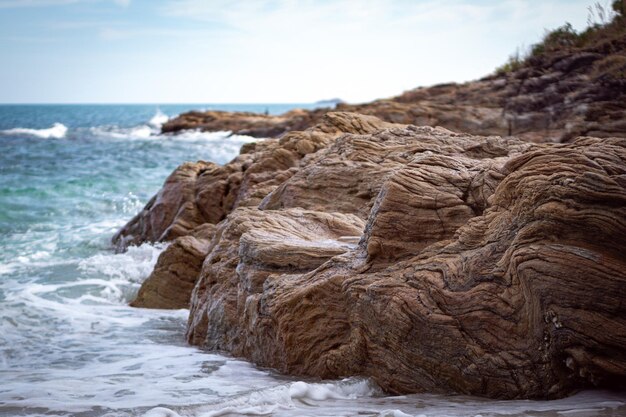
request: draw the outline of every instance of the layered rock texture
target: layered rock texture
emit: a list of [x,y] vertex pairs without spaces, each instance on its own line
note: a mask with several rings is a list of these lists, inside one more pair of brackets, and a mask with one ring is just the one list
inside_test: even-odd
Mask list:
[[372,117],[350,113],[328,113],[319,126],[247,147],[230,163],[221,167],[205,163],[185,164],[167,180],[162,191],[115,238],[119,245],[176,238],[159,260],[152,277],[144,285],[135,305],[182,308],[192,286],[188,338],[191,343],[239,356],[287,373],[327,378],[355,375],[370,376],[389,392],[452,392],[503,398],[549,398],[562,396],[584,387],[623,385],[626,381],[626,157],[626,139],[582,137],[568,144],[539,144],[512,138],[471,136],[437,128],[388,124]]
[[625,84],[619,68],[626,45],[624,37],[616,36],[573,51],[536,56],[518,70],[461,85],[451,84],[410,91],[396,98],[358,106],[340,104],[339,111],[295,111],[278,117],[216,112],[187,114],[164,125],[164,131],[196,128],[275,137],[244,146],[234,161],[222,166],[208,162],[184,163],[167,179],[161,191],[113,239],[118,250],[145,242],[171,242],[132,304],[140,307],[190,308],[187,337],[192,344],[233,354],[286,373],[324,378],[361,375],[373,378],[384,389],[391,393],[430,392],[471,394],[499,398],[557,398],[586,387],[626,387],[626,163]]

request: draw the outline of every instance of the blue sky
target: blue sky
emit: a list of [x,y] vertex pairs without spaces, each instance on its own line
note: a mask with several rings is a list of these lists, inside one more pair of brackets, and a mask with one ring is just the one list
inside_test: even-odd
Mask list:
[[336,97],[355,103],[390,96],[417,86],[452,81],[466,81],[486,75],[503,62],[518,46],[527,46],[539,40],[546,29],[570,22],[580,30],[586,25],[588,0],[239,0],[0,0],[0,103],[198,103],[307,102]]

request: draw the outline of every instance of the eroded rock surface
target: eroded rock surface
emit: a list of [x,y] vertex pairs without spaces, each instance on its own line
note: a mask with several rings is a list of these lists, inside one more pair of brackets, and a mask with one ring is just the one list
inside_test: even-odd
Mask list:
[[195,202],[196,182],[201,175],[207,171],[214,175],[220,169],[219,165],[208,162],[200,161],[195,163],[187,162],[178,167],[166,180],[162,188],[148,203],[145,208],[123,227],[112,239],[115,247],[119,250],[124,250],[127,246],[136,245],[146,242],[154,242],[167,241],[188,234],[196,227],[205,221]]
[[[356,216],[349,214],[320,212],[298,209],[291,209],[280,211],[264,211],[253,208],[239,208],[230,215],[228,220],[218,226],[212,248],[203,265],[199,280],[193,294],[188,337],[192,343],[220,350],[227,350],[237,355],[256,350],[252,345],[247,350],[248,341],[244,334],[257,332],[256,321],[250,314],[258,314],[250,296],[259,296],[263,293],[265,280],[273,274],[299,274],[313,270],[333,257],[351,249],[362,233],[364,222]],[[246,322],[245,317],[252,321],[246,324],[247,329],[240,327]]]
[[[187,338],[191,343],[240,356],[287,373],[327,378],[355,375],[370,376],[389,392],[450,392],[502,398],[555,398],[585,387],[626,385],[626,213],[626,138],[581,138],[569,144],[537,144],[513,138],[471,136],[437,128],[388,124],[370,116],[330,112],[318,126],[245,147],[237,158],[223,167],[203,163],[182,166],[166,183],[163,191],[119,234],[123,240],[130,229],[135,241],[163,238],[163,231],[179,230],[188,236],[178,237],[162,255],[153,275],[137,298],[180,308],[193,285]],[[176,200],[173,189],[185,191]]]
[[152,273],[143,283],[136,297],[130,304],[134,307],[167,309],[188,309],[192,291],[198,279],[203,262],[208,253],[210,242],[214,234],[215,228],[213,224],[205,223],[192,231],[190,235],[178,237],[162,252]]
[[162,189],[150,201],[140,213],[136,216],[113,237],[113,243],[118,250],[124,250],[127,246],[150,242],[169,241],[189,233],[198,226],[204,223],[218,224],[235,208],[241,206],[257,206],[265,196],[297,172],[302,158],[324,148],[344,133],[369,133],[392,125],[370,116],[338,112],[324,115],[320,123],[306,131],[289,133],[278,139],[265,140],[243,146],[239,156],[229,163],[222,166],[209,162],[185,163],[176,169],[165,182]]
[[[314,212],[277,205],[261,211],[251,208],[237,210],[221,223],[193,294],[188,336],[192,343],[226,351],[287,373],[330,378],[356,374],[371,376],[389,392],[454,392],[502,398],[554,398],[583,387],[624,385],[626,378],[626,260],[626,139],[583,138],[568,145],[535,145],[512,140],[457,135],[441,130],[411,127],[386,129],[368,137],[379,157],[362,153],[351,166],[350,152],[339,151],[358,148],[362,135],[343,136],[321,157],[299,171],[284,184],[299,183],[301,174],[312,182],[296,194],[312,191],[314,198],[300,200]],[[327,177],[303,174],[318,166],[328,170],[349,165],[354,172],[367,168],[369,178],[382,178],[357,247],[341,246],[341,235],[354,235],[361,227],[362,214],[351,193],[334,193],[335,199],[319,197]],[[311,258],[308,254],[315,239],[329,240],[339,251]],[[353,230],[329,213],[320,228],[320,214],[338,209],[352,215]],[[273,201],[280,202],[283,189],[279,188]]]

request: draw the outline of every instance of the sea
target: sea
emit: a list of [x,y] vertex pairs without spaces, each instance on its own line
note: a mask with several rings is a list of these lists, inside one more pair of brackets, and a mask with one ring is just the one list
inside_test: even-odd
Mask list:
[[223,132],[186,131],[176,135],[160,134],[160,126],[171,117],[191,109],[241,110],[277,114],[296,107],[313,108],[315,104],[169,105],[0,105],[0,416],[167,417],[190,416],[317,416],[460,417],[519,416],[558,417],[626,416],[626,393],[590,390],[556,401],[497,401],[471,397],[418,394],[402,396],[387,396],[371,380],[356,377],[339,380],[309,380],[282,375],[270,369],[261,369],[246,361],[186,345],[184,335],[188,311],[137,309],[128,306],[165,246],[161,244],[132,247],[125,253],[115,254],[110,243],[112,235],[143,207],[175,167],[186,161],[206,160],[224,164],[235,156],[242,144],[256,139]]

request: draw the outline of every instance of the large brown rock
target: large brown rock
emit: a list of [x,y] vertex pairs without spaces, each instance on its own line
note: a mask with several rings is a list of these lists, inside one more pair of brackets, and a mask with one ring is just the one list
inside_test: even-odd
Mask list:
[[157,308],[188,308],[191,291],[199,275],[201,265],[208,252],[214,224],[218,223],[237,207],[257,207],[262,199],[297,172],[301,159],[327,145],[345,132],[362,133],[373,132],[381,128],[392,126],[373,117],[346,113],[328,113],[320,124],[303,132],[294,132],[284,136],[279,140],[267,140],[245,146],[238,157],[224,166],[203,162],[182,164],[166,181],[163,188],[136,217],[129,222],[114,238],[114,242],[119,250],[124,250],[127,245],[176,239],[161,255],[153,273],[142,285],[136,299],[130,304],[136,307]]
[[[243,334],[256,332],[254,321],[246,324],[247,329],[241,327],[249,313],[250,296],[263,293],[265,280],[273,274],[297,274],[313,270],[333,257],[351,249],[362,233],[364,222],[354,215],[311,211],[299,209],[291,209],[280,211],[263,211],[253,208],[239,208],[229,215],[229,220],[219,224],[209,255],[205,260],[198,283],[193,292],[188,338],[194,343],[213,349],[230,351],[237,355],[245,355],[247,339]],[[250,352],[257,350],[251,346]]]
[[[326,150],[307,158],[296,172],[262,202],[262,210],[240,207],[220,223],[193,293],[188,333],[190,342],[214,349],[224,350],[287,373],[328,378],[359,374],[370,376],[389,392],[453,392],[503,398],[553,398],[587,386],[619,386],[626,382],[626,258],[626,140],[585,138],[568,145],[535,145],[512,139],[486,138],[455,134],[441,129],[392,127],[367,135],[343,135]],[[369,192],[355,198],[365,181]]]
[[164,189],[117,238],[136,241],[178,237],[162,255],[150,279],[144,284],[135,305],[175,308],[185,307],[193,285],[187,338],[191,343],[237,355],[286,373],[326,378],[354,375],[370,376],[389,392],[451,392],[503,398],[554,398],[590,386],[617,387],[626,383],[626,257],[626,138],[582,138],[570,144],[535,144],[512,138],[470,136],[439,128],[393,125],[369,116],[329,112],[318,126],[247,146],[236,159],[223,167],[204,163],[185,165],[166,182]]
[[185,163],[176,169],[165,182],[162,188],[141,211],[113,237],[113,244],[119,250],[124,250],[127,246],[150,242],[170,241],[178,237],[190,234],[193,229],[204,223],[218,224],[235,208],[241,206],[258,206],[262,199],[297,171],[303,158],[326,147],[344,133],[369,133],[392,125],[371,116],[338,112],[325,114],[318,125],[301,132],[291,132],[278,139],[263,140],[243,147],[239,156],[223,166],[208,162]]
[[195,163],[187,162],[178,167],[166,180],[162,188],[147,204],[144,209],[132,219],[113,237],[112,241],[117,250],[124,250],[127,246],[136,245],[146,242],[156,242],[172,240],[190,233],[196,227],[206,221],[195,203],[196,183],[199,176],[208,171],[213,178],[219,170],[219,165],[208,162],[200,161]]
[[[395,128],[389,124],[386,129],[379,130],[372,134],[358,135],[345,135],[339,138],[328,148],[313,155],[301,169],[266,197],[260,204],[261,209],[276,209],[292,207],[301,207],[313,210],[355,213],[366,220],[369,215],[374,200],[389,177],[405,167],[412,161],[427,159],[433,154],[455,158],[466,154],[474,159],[466,164],[491,164],[491,158],[508,156],[531,146],[514,138],[499,138],[477,139],[469,135],[455,133],[442,128],[418,127]],[[434,194],[445,191],[436,189],[442,184],[433,184],[432,189]],[[453,166],[461,168],[463,160]],[[475,165],[474,170],[481,169]]]
[[193,230],[190,235],[177,238],[162,252],[152,273],[142,284],[136,297],[130,304],[134,307],[166,309],[184,309],[189,308],[191,294],[199,275],[203,262],[209,252],[209,245],[215,230],[215,225],[206,223]]

